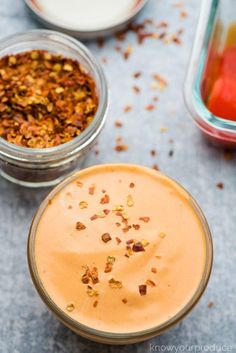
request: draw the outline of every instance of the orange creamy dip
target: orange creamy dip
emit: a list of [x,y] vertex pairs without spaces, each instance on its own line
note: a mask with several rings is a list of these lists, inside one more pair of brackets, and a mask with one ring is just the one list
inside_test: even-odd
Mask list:
[[200,221],[190,201],[189,195],[177,184],[159,173],[142,167],[127,165],[105,165],[90,168],[80,172],[76,181],[72,181],[56,194],[46,208],[38,224],[35,241],[35,254],[37,269],[44,288],[57,306],[73,319],[92,328],[113,333],[135,332],[158,326],[174,316],[190,301],[199,286],[204,271],[206,259],[206,245],[204,232]]

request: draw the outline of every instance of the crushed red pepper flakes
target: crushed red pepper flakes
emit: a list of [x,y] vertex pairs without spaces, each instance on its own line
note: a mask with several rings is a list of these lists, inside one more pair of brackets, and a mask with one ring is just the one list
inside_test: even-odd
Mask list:
[[149,111],[153,111],[155,109],[155,105],[151,104],[147,105],[147,107],[146,105],[145,110]]
[[135,186],[135,185],[132,181],[129,185],[130,188],[134,188]]
[[98,301],[97,300],[93,303],[93,307],[96,308],[98,304]]
[[151,269],[151,273],[152,272],[156,274],[157,273],[157,269],[154,267],[152,267]]
[[98,291],[93,289],[89,284],[87,287],[87,294],[91,297],[95,296],[99,296],[99,292]]
[[156,286],[155,282],[149,279],[148,280],[147,279],[145,283],[150,286],[152,287]]
[[150,221],[150,217],[141,217],[138,219],[144,222],[144,223],[148,223]]
[[119,289],[123,287],[121,286],[123,286],[121,281],[118,281],[113,278],[112,277],[109,281],[109,286],[112,288],[117,288]]
[[85,272],[82,276],[81,279],[82,283],[87,284],[90,282],[91,279],[92,284],[96,284],[99,283],[98,272],[98,271],[97,267],[92,267],[92,269],[91,270],[88,266],[84,266],[85,270]]
[[107,273],[111,272],[113,268],[114,262],[115,264],[116,258],[113,256],[109,256],[107,257],[107,261],[106,263],[104,272]]
[[80,209],[86,209],[88,207],[88,203],[85,201],[81,201],[79,204]]
[[224,183],[222,182],[220,182],[216,184],[217,188],[220,189],[224,189]]
[[91,222],[92,221],[98,219],[98,217],[95,213],[94,215],[90,217]]
[[117,245],[118,245],[122,242],[120,238],[118,237],[116,237]]
[[118,152],[124,152],[128,150],[128,145],[126,144],[117,144],[115,147],[115,151]]
[[10,142],[24,147],[37,148],[44,148],[53,147],[67,142],[80,135],[82,131],[86,129],[93,119],[96,113],[98,105],[98,98],[96,94],[95,82],[75,60],[41,50],[35,50],[26,52],[0,58],[0,86],[3,87],[1,100],[2,104],[0,126],[0,136]]
[[126,105],[123,110],[124,110],[125,113],[129,112],[133,109],[131,105]]
[[128,207],[132,207],[134,205],[134,201],[132,195],[129,194],[127,197],[127,205]]
[[155,171],[159,171],[160,170],[157,164],[153,164],[152,169],[157,170]]
[[109,233],[104,233],[101,237],[102,241],[105,243],[106,243],[112,240],[112,238]]
[[156,150],[155,151],[154,149],[150,151],[151,156],[154,157],[155,157],[157,153]]
[[96,184],[92,184],[89,188],[89,193],[90,195],[94,195],[94,193],[96,188]]
[[208,303],[208,308],[211,309],[214,305],[214,301],[213,303],[212,301]]
[[138,92],[139,94],[141,90],[140,87],[139,87],[135,85],[132,87],[134,92],[138,94]]
[[110,198],[108,194],[105,194],[104,197],[101,198],[100,203],[102,204],[106,204],[110,202]]
[[125,50],[124,49],[123,56],[125,60],[128,60],[130,56],[133,52],[133,47],[130,45],[129,44]]
[[127,304],[127,299],[125,298],[123,298],[122,301],[124,304]]
[[115,127],[117,128],[121,128],[123,125],[123,123],[118,120],[116,120],[115,123]]
[[115,223],[117,227],[120,227],[121,225],[121,223],[117,222]]
[[133,77],[137,79],[138,78],[142,75],[142,72],[140,71],[136,72],[133,74]]
[[143,296],[147,294],[147,285],[143,284],[141,285],[139,285],[139,292],[141,296]]
[[138,224],[133,224],[132,226],[135,230],[139,230],[140,229],[140,225]]
[[80,181],[76,181],[76,185],[79,187],[83,187],[83,183]]
[[134,239],[130,239],[126,241],[126,244],[129,245],[133,243],[134,243]]
[[69,312],[72,312],[75,308],[74,302],[73,304],[72,302],[70,303],[66,306],[66,310]]
[[135,252],[141,252],[145,251],[144,247],[142,243],[142,242],[139,241],[139,242],[134,243],[132,247],[132,250]]
[[78,221],[76,224],[76,229],[80,231],[86,229],[86,227],[82,222]]

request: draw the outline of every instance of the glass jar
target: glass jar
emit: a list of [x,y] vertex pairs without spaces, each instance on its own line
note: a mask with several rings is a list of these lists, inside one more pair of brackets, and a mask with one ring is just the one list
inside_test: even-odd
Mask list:
[[[52,202],[54,197],[66,186],[80,177],[86,170],[82,170],[72,175],[61,183],[55,188],[49,194],[40,206],[34,218],[30,229],[28,241],[28,261],[31,277],[38,293],[50,311],[66,326],[76,333],[90,340],[107,344],[117,344],[115,345],[130,344],[140,342],[161,334],[172,327],[179,322],[190,312],[200,299],[207,285],[211,273],[213,258],[213,247],[211,233],[206,220],[199,206],[189,193],[179,184],[170,178],[167,178],[178,187],[187,197],[191,206],[196,214],[202,227],[205,240],[206,250],[206,260],[200,282],[195,292],[185,306],[177,312],[177,314],[156,327],[137,332],[121,333],[115,333],[100,331],[84,325],[70,317],[70,316],[57,305],[49,295],[43,284],[38,271],[35,254],[35,249],[37,229],[42,216],[47,206]],[[98,168],[100,169],[109,165],[100,165],[89,168],[90,170]],[[127,164],[111,164],[110,167],[114,166],[127,167]],[[138,168],[147,169],[144,167],[140,167]]]
[[[213,114],[209,111],[206,105],[206,101],[215,78],[217,74],[219,59],[224,49],[227,33],[230,27],[236,20],[236,2],[233,0],[227,0],[223,1],[217,0],[202,0],[200,16],[191,58],[185,84],[185,99],[189,110],[196,124],[201,130],[212,142],[230,147],[236,147],[236,121],[227,120]],[[236,41],[232,44],[236,45]]]
[[44,30],[34,30],[26,33],[14,35],[0,42],[0,57],[36,49],[46,50],[55,54],[60,54],[78,61],[93,78],[95,82],[99,101],[97,112],[92,122],[79,136],[68,142],[55,147],[45,148],[30,148],[18,146],[0,138],[0,174],[7,179],[18,184],[31,187],[37,187],[48,186],[56,184],[66,176],[82,166],[85,158],[95,142],[105,122],[108,105],[108,89],[105,77],[101,67],[97,61],[86,47],[78,41],[66,35],[52,31]]

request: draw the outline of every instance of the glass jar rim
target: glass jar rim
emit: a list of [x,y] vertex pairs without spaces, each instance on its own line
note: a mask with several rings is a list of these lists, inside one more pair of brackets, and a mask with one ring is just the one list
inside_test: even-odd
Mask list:
[[215,20],[218,12],[219,0],[213,0],[209,1],[202,1],[198,24],[196,32],[191,56],[184,86],[184,96],[186,104],[192,116],[197,114],[199,119],[209,126],[215,129],[220,133],[230,133],[236,135],[236,122],[222,118],[210,112],[203,101],[201,93],[201,81],[203,74],[208,52],[206,48],[210,47],[209,46],[212,32],[214,28]]
[[[79,41],[66,34],[50,30],[35,29],[27,32],[18,33],[10,36],[0,41],[0,58],[2,55],[3,50],[5,55],[11,54],[10,49],[15,45],[21,43],[26,43],[35,37],[40,36],[44,39],[46,39],[51,42],[50,45],[57,47],[57,43],[65,45],[75,50],[91,67],[95,74],[97,75],[100,87],[100,92],[98,108],[93,120],[85,130],[81,134],[70,141],[53,147],[45,148],[36,148],[24,147],[11,143],[0,137],[0,154],[14,160],[34,162],[48,161],[53,159],[62,153],[67,153],[73,155],[86,147],[94,140],[101,130],[105,122],[108,106],[109,99],[107,81],[104,73],[102,67],[86,46]],[[20,50],[17,52],[24,52],[28,50]],[[6,52],[9,47],[9,53]],[[37,158],[40,154],[40,160]]]
[[[82,336],[102,343],[113,343],[122,344],[139,342],[160,334],[173,326],[184,318],[194,307],[201,297],[208,283],[211,273],[213,262],[213,243],[210,229],[206,219],[199,205],[186,189],[176,181],[168,176],[143,166],[124,163],[113,163],[109,164],[103,164],[90,167],[77,172],[67,178],[52,190],[40,205],[33,219],[29,232],[27,249],[28,263],[32,280],[37,291],[41,298],[49,309],[55,314],[58,319],[71,329]],[[103,168],[104,166],[115,167],[124,167],[131,166],[156,175],[157,173],[166,177],[179,188],[189,197],[189,201],[195,212],[200,222],[203,229],[206,246],[206,260],[204,269],[201,280],[193,296],[179,312],[165,322],[155,327],[136,332],[120,333],[106,332],[89,327],[73,319],[62,310],[57,305],[51,298],[44,287],[37,270],[37,267],[34,254],[35,248],[35,243],[37,227],[42,215],[50,200],[67,185],[71,182],[77,179],[81,172],[88,170]]]

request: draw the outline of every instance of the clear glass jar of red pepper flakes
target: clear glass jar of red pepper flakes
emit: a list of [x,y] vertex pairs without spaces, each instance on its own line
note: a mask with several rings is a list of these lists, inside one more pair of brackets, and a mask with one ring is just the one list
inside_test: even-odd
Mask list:
[[13,36],[0,43],[0,174],[6,178],[19,184],[36,187],[53,185],[75,170],[80,168],[87,154],[93,145],[105,122],[108,104],[108,92],[106,80],[100,66],[84,45],[70,37],[56,32],[43,30],[36,30],[27,33]]

